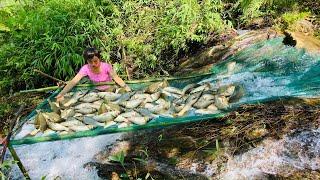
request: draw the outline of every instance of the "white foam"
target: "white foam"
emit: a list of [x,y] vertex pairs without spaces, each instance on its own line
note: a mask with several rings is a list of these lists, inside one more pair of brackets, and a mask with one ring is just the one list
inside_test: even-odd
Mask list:
[[280,140],[264,140],[261,145],[243,154],[236,156],[233,158],[229,159],[224,172],[222,172],[221,177],[223,179],[241,179],[264,178],[266,174],[279,174],[285,177],[296,171],[308,169],[316,170],[320,170],[320,129],[315,130],[305,131],[291,137],[286,137]]
[[[121,138],[122,132],[117,134],[102,135],[94,137],[88,137],[69,140],[58,141],[50,142],[44,142],[35,144],[19,146],[14,147],[17,153],[28,172],[31,179],[41,179],[41,177],[46,176],[46,179],[53,179],[57,177],[61,177],[63,179],[100,179],[97,175],[97,171],[94,169],[86,169],[82,166],[87,163],[93,161],[94,155],[103,150],[106,146],[115,142],[116,140]],[[22,175],[16,167],[13,170],[11,179],[23,179]]]

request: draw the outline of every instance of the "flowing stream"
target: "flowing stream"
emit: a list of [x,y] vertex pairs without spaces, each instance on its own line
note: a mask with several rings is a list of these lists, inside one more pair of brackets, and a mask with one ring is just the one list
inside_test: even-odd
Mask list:
[[[283,45],[281,38],[276,38],[267,41],[258,43],[241,51],[229,59],[214,66],[213,70],[217,75],[203,81],[222,85],[237,84],[244,88],[245,94],[235,106],[246,103],[254,103],[263,100],[270,100],[285,96],[306,97],[318,97],[320,94],[320,56],[309,55],[303,50],[298,50],[294,48]],[[319,170],[320,166],[320,129],[312,129],[314,130],[298,131],[279,140],[269,139],[265,139],[259,146],[240,155],[229,158],[225,169],[219,174],[217,178],[222,179],[260,179],[267,178],[266,174],[282,174],[284,177],[298,170]],[[93,160],[95,154],[103,150],[106,146],[115,142],[121,138],[121,134],[111,134],[70,140],[40,143],[15,147],[18,154],[32,179],[40,179],[45,176],[48,179],[53,179],[59,177],[62,179],[99,179],[96,169],[88,169],[83,167],[84,164]],[[206,175],[211,177],[217,172],[214,164],[207,164]],[[22,175],[17,167],[14,167],[12,172],[8,175],[13,179],[21,179]],[[236,63],[234,67],[227,70],[230,63]],[[195,171],[197,164],[194,164],[190,171]]]

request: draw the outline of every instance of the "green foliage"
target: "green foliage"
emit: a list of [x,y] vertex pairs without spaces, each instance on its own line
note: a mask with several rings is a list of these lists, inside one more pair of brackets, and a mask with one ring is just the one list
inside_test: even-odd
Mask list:
[[109,156],[109,160],[113,161],[118,162],[123,166],[124,166],[124,161],[125,155],[123,151],[120,152],[114,155]]
[[108,0],[76,0],[64,1],[60,0],[38,1],[25,0],[24,3],[0,9],[0,14],[2,31],[0,31],[0,58],[2,62],[0,66],[0,88],[4,89],[9,86],[24,88],[31,88],[49,83],[41,77],[35,76],[31,69],[35,68],[61,79],[70,79],[79,69],[85,63],[81,55],[84,48],[90,46],[96,46],[102,50],[102,58],[111,63],[116,63],[116,68],[119,74],[124,73],[124,65],[129,64],[137,68],[135,75],[136,79],[154,73],[160,73],[162,69],[170,70],[174,68],[174,62],[178,57],[179,52],[188,50],[188,42],[206,43],[210,32],[222,32],[226,27],[227,22],[221,19],[220,15],[223,5],[220,0],[206,0],[202,1],[188,0],[169,1],[165,0],[149,1],[140,1],[128,0],[124,1]]
[[215,148],[210,148],[203,150],[205,152],[209,154],[212,159],[214,159],[218,157],[220,152],[221,152],[221,150],[218,139],[216,139],[215,142]]
[[5,172],[6,172],[10,169],[11,169],[12,166],[18,162],[11,160],[5,160],[0,166],[0,180],[6,180],[7,178],[5,174]]
[[[141,78],[151,76],[160,75],[166,72],[173,72],[177,64],[177,60],[182,53],[187,53],[193,43],[204,45],[212,41],[212,34],[217,35],[225,33],[226,29],[236,24],[244,25],[252,23],[256,18],[267,17],[274,20],[282,16],[288,24],[297,17],[292,12],[305,12],[305,6],[299,7],[302,1],[288,0],[279,1],[269,0],[204,0],[200,1],[194,0],[138,0],[71,0],[67,1],[59,0],[37,1],[26,0],[22,1],[13,1],[7,0],[11,6],[0,7],[0,61],[0,92],[7,92],[11,87],[13,90],[46,86],[53,82],[34,73],[31,69],[35,68],[60,79],[67,80],[74,76],[81,66],[85,63],[81,54],[85,47],[92,46],[98,47],[102,52],[103,59],[113,64],[115,69],[120,75],[126,73],[124,66],[134,69],[134,78]],[[303,4],[308,5],[313,2],[309,1]],[[281,16],[284,12],[288,15]]]
[[310,16],[310,12],[288,12],[284,13],[281,17],[281,18],[284,22],[285,23],[290,27],[290,25],[292,25],[298,21]]

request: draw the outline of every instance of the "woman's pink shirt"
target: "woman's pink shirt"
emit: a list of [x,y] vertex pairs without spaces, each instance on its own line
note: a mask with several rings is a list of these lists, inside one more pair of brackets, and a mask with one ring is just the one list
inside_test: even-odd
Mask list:
[[[111,73],[112,69],[112,67],[110,64],[103,62],[101,62],[100,67],[100,73],[95,73],[91,71],[88,64],[86,64],[83,66],[81,68],[78,73],[84,76],[88,76],[90,80],[94,82],[95,83],[104,82],[108,82],[112,81]],[[101,85],[99,89],[105,89],[108,87],[106,86],[102,87]]]

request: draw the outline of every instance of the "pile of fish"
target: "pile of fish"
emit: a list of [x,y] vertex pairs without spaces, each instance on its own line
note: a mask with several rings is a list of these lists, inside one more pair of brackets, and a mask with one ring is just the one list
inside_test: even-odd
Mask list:
[[236,86],[231,85],[218,88],[214,88],[212,84],[208,83],[201,84],[190,84],[181,89],[173,87],[168,85],[167,81],[154,83],[142,90],[138,90],[130,92],[125,92],[121,87],[112,92],[102,92],[95,90],[79,90],[75,92],[69,92],[64,96],[64,100],[58,103],[49,100],[50,112],[42,110],[37,110],[37,114],[32,121],[35,129],[29,134],[33,136],[40,132],[45,135],[52,133],[67,134],[71,132],[83,131],[95,128],[99,126],[106,128],[110,126],[114,126],[120,128],[128,127],[132,124],[143,125],[147,123],[151,120],[160,116],[171,117],[177,117],[202,114],[214,114],[219,112],[228,108],[230,98],[234,97],[236,93]]

